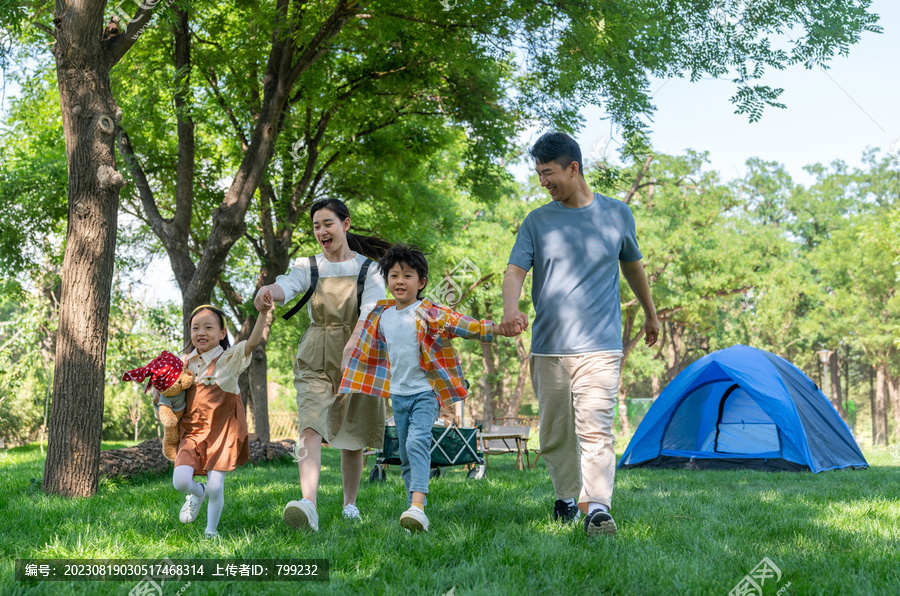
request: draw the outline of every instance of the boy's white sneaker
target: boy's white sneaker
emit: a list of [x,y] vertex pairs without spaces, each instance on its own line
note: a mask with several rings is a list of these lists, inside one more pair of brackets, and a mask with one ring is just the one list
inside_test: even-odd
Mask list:
[[412,506],[400,516],[400,522],[401,526],[411,532],[428,532],[429,524],[428,518],[423,510],[414,506]]
[[356,505],[351,503],[352,504],[345,505],[343,509],[343,518],[350,520],[360,520],[360,512]]
[[291,501],[285,507],[283,514],[284,521],[290,526],[299,531],[318,531],[318,517],[315,504],[311,501],[305,498],[298,501]]
[[199,514],[200,508],[207,495],[206,487],[202,482],[199,486],[203,487],[203,494],[201,498],[196,497],[191,494],[187,495],[185,504],[183,506],[180,512],[179,518],[182,523],[186,524],[194,522]]

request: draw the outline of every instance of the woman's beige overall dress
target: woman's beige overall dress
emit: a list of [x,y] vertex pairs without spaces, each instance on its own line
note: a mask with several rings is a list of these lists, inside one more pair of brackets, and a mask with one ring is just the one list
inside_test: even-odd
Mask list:
[[320,277],[309,302],[311,317],[311,324],[301,339],[293,368],[296,388],[300,433],[309,428],[320,434],[332,447],[349,450],[382,447],[385,422],[385,399],[361,394],[338,394],[342,375],[341,364],[343,350],[358,321],[357,290],[357,275],[334,277]]

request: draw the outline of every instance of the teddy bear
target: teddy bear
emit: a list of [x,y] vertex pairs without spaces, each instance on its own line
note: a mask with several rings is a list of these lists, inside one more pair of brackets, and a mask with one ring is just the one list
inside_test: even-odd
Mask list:
[[194,384],[194,376],[181,359],[168,351],[164,351],[146,366],[125,373],[122,380],[127,381],[143,382],[146,377],[150,379],[144,392],[152,386],[155,390],[153,399],[157,418],[164,427],[164,436],[162,446],[163,453],[167,459],[174,462],[180,438],[179,425],[185,409],[185,391]]

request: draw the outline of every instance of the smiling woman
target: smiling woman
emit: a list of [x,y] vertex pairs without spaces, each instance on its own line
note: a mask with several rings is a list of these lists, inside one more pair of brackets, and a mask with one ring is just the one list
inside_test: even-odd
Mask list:
[[359,394],[338,394],[343,368],[359,336],[363,322],[378,300],[385,299],[384,279],[373,259],[379,259],[391,243],[376,237],[360,236],[349,232],[351,223],[348,208],[339,199],[330,199],[314,203],[310,212],[315,238],[323,249],[318,255],[298,260],[288,274],[279,276],[274,284],[260,288],[255,301],[260,301],[267,292],[281,305],[301,294],[306,293],[287,318],[307,301],[311,323],[301,339],[293,367],[299,418],[300,441],[309,451],[299,462],[299,474],[303,499],[288,502],[284,511],[284,521],[297,530],[318,530],[317,495],[321,465],[321,447],[323,438],[332,446],[340,449],[344,499],[344,518],[354,519],[360,517],[355,502],[362,471],[364,447],[381,447],[384,433],[385,406],[383,398]]

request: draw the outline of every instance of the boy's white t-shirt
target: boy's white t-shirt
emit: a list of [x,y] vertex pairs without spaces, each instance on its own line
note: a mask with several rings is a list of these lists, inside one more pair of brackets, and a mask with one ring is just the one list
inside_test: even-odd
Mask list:
[[433,390],[420,364],[419,346],[417,338],[416,310],[421,300],[399,311],[393,306],[386,308],[381,316],[380,323],[386,344],[390,366],[390,394],[395,395],[411,395]]

